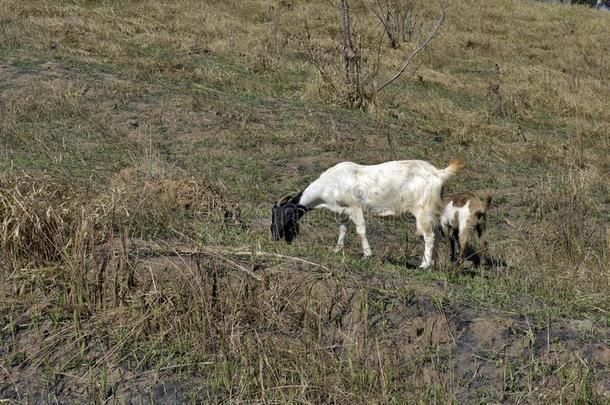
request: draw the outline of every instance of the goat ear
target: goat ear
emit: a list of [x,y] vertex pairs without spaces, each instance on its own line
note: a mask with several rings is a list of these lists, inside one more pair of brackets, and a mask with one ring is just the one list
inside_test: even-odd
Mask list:
[[289,194],[280,198],[276,203],[276,205],[283,205],[288,203],[294,196],[294,194]]
[[486,194],[485,199],[485,210],[487,210],[491,207],[493,199],[493,196],[491,192],[489,190]]

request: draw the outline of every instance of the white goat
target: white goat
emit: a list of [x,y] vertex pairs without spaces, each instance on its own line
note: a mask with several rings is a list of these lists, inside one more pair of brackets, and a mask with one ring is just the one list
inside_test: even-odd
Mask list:
[[364,257],[371,256],[371,250],[366,237],[365,212],[380,216],[399,216],[408,212],[416,217],[417,233],[423,235],[425,246],[424,256],[420,267],[428,267],[434,264],[438,240],[437,235],[439,220],[443,207],[441,196],[441,188],[447,180],[465,168],[465,162],[454,159],[446,169],[438,169],[427,162],[415,160],[392,161],[376,165],[361,165],[350,162],[339,163],[327,170],[304,190],[298,194],[284,197],[273,206],[272,213],[271,233],[274,240],[284,239],[290,244],[299,232],[298,220],[310,209],[325,208],[340,215],[341,220],[339,237],[335,251],[339,251],[343,248],[349,220],[355,223],[357,233],[361,238]]

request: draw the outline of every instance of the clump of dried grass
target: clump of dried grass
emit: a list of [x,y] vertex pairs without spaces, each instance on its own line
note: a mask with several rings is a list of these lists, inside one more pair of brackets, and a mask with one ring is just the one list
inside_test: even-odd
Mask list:
[[85,106],[83,99],[91,86],[82,81],[63,78],[55,78],[51,80],[45,80],[39,77],[27,75],[22,80],[19,86],[8,90],[5,94],[6,104],[3,111],[18,121],[22,120],[35,121],[39,120],[64,118],[83,114]]
[[153,159],[143,159],[134,166],[121,171],[112,181],[108,191],[96,195],[85,190],[73,188],[48,176],[14,175],[5,174],[0,179],[0,239],[3,259],[23,260],[38,264],[61,261],[73,256],[79,257],[91,252],[105,240],[111,232],[124,231],[150,237],[160,234],[168,234],[174,229],[185,233],[204,223],[209,226],[242,225],[239,208],[227,196],[227,190],[216,184],[183,176],[178,170]]
[[42,262],[57,261],[70,249],[80,242],[79,237],[89,225],[95,225],[97,213],[89,211],[80,203],[78,193],[64,185],[55,181],[48,177],[35,178],[27,175],[19,176],[12,176],[4,175],[0,180],[0,227],[3,257],[21,258],[36,262]]
[[164,234],[174,229],[186,234],[193,230],[196,225],[205,224],[209,226],[242,225],[240,208],[227,197],[227,190],[212,182],[191,178],[178,169],[153,156],[149,156],[135,161],[133,165],[121,171],[111,180],[110,191],[101,196],[102,204],[107,207],[113,207],[117,222],[136,232],[143,232],[149,236]]

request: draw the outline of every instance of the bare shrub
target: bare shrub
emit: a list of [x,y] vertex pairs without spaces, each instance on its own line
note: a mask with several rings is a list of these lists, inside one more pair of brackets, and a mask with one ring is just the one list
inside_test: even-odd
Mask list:
[[525,94],[511,93],[506,91],[500,82],[490,82],[487,91],[487,98],[491,105],[491,113],[502,118],[514,118],[523,115],[527,115],[527,109],[530,107],[528,98]]
[[359,31],[356,18],[352,16],[349,0],[342,0],[340,4],[340,18],[341,40],[337,46],[340,52],[340,62],[332,54],[313,44],[313,36],[306,22],[306,33],[305,48],[310,60],[319,72],[324,85],[333,101],[355,108],[367,108],[375,104],[376,95],[398,79],[407,69],[418,54],[425,49],[436,35],[445,18],[445,0],[440,0],[440,14],[427,36],[419,45],[406,55],[398,70],[381,84],[377,85],[380,74],[381,58],[380,41],[376,44],[364,37]]
[[423,23],[418,14],[414,12],[414,5],[412,0],[370,0],[371,9],[381,23],[389,42],[389,46],[394,49],[398,49],[402,44],[410,42],[420,36]]
[[258,62],[263,70],[275,70],[279,67],[279,63],[290,36],[281,30],[280,25],[280,20],[281,16],[278,7],[271,6],[269,9],[269,17],[271,21],[271,26],[269,32],[254,50],[256,58]]
[[367,57],[362,35],[359,34],[356,24],[350,13],[350,8],[348,0],[341,0],[341,19],[340,23],[341,31],[341,40],[340,49],[343,63],[344,85],[346,89],[344,97],[350,107],[362,108],[373,102],[374,94],[374,88],[373,81],[377,73],[377,66],[374,67],[368,66],[370,54]]
[[[316,69],[319,75],[320,82],[316,87],[321,97],[333,103],[347,106],[351,108],[368,108],[374,101],[374,79],[377,73],[378,57],[365,39],[358,27],[358,19],[353,17],[348,0],[342,0],[340,4],[340,39],[332,39],[337,42],[334,50],[319,45],[314,33],[306,21],[305,26],[305,37],[300,43],[303,52]],[[371,62],[375,57],[377,60],[376,64]]]

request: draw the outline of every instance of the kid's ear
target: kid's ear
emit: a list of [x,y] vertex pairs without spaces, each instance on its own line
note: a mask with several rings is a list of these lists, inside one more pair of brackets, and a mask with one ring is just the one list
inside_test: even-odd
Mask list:
[[489,190],[486,194],[485,201],[485,210],[487,210],[491,207],[493,199],[493,196],[491,192]]

